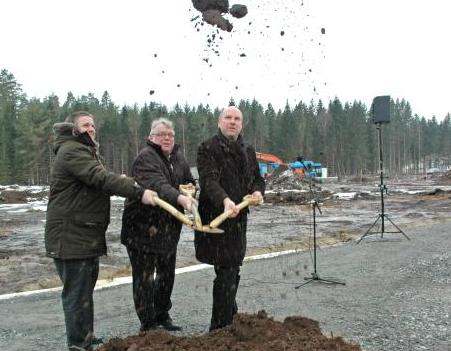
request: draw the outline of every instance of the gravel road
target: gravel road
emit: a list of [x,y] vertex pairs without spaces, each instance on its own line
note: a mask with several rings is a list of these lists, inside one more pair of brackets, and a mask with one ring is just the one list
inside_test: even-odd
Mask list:
[[[368,351],[395,350],[451,350],[450,320],[451,292],[449,258],[451,247],[451,218],[432,225],[409,228],[407,232],[412,241],[395,234],[382,241],[370,236],[359,244],[351,243],[318,250],[318,273],[322,278],[333,277],[346,281],[345,286],[313,282],[294,290],[313,270],[310,251],[259,260],[249,261],[244,264],[238,298],[241,311],[253,313],[263,308],[277,320],[292,315],[302,315],[319,321],[324,332],[360,343],[363,349]],[[0,300],[0,350],[64,350],[65,332],[59,293],[55,292],[4,300]],[[184,326],[183,334],[203,333],[207,330],[210,315],[213,272],[211,268],[177,275],[174,293],[172,315],[175,321]],[[95,291],[95,327],[97,335],[107,339],[117,335],[121,337],[137,333],[139,326],[133,307],[130,284],[117,287]]]

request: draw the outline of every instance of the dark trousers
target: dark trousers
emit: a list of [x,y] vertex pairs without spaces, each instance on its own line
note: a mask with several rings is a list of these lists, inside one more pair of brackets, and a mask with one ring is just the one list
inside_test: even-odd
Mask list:
[[94,308],[93,303],[93,291],[98,277],[99,267],[99,258],[91,258],[87,259],[53,259],[60,278],[63,284],[62,296],[62,303],[64,312],[67,338],[67,343],[69,347],[74,346],[84,348],[90,347],[93,335]]
[[[176,251],[167,253],[155,253],[144,247],[137,248],[127,247],[127,251],[129,256],[132,268],[133,288],[133,296],[136,312],[141,323],[141,330],[147,330],[155,326],[156,322],[165,320],[170,317],[168,311],[172,308],[171,297],[174,283],[176,259]],[[153,276],[156,271],[156,277]]]
[[216,277],[213,286],[213,302],[212,315],[210,327],[210,331],[215,329],[222,328],[233,323],[233,317],[237,312],[236,296],[240,278],[239,274],[240,270],[240,266],[226,267],[214,266]]

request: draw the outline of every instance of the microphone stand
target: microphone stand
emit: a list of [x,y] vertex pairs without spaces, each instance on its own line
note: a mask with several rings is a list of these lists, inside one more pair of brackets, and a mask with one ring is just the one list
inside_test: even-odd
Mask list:
[[[314,244],[313,255],[313,259],[314,271],[312,272],[310,277],[304,277],[305,282],[295,287],[297,289],[308,284],[312,282],[317,282],[330,284],[334,284],[345,285],[345,282],[329,278],[321,278],[317,271],[317,252],[316,229],[316,211],[317,209],[321,215],[322,213],[315,192],[313,191],[312,180],[311,176],[306,175],[309,181],[309,191],[311,195],[312,199],[310,203],[312,209],[313,223],[313,236]],[[307,173],[307,168],[304,163],[301,156],[298,160],[302,165]]]

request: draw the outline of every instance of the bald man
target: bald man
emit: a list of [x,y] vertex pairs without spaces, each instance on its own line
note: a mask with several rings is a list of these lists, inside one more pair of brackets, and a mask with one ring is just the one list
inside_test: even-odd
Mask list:
[[243,116],[241,111],[233,105],[223,109],[218,120],[218,131],[215,136],[201,144],[198,150],[197,163],[201,190],[199,198],[199,211],[203,223],[209,223],[220,214],[229,210],[233,211],[231,217],[221,224],[220,228],[224,230],[224,234],[217,235],[199,232],[195,232],[195,242],[196,258],[203,263],[214,265],[216,276],[213,287],[213,304],[210,331],[230,325],[233,319],[233,315],[237,313],[236,295],[240,278],[239,272],[246,252],[246,233],[248,208],[240,211],[235,204],[241,202],[244,196],[250,194],[261,199],[265,189],[265,183],[260,174],[254,148],[243,141],[241,133],[243,125]]

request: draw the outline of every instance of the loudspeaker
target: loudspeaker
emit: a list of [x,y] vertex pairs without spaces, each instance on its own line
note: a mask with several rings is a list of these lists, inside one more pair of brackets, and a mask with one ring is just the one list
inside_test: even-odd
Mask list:
[[377,124],[378,123],[389,123],[390,121],[390,96],[378,96],[373,99],[371,110],[372,113],[373,123]]

